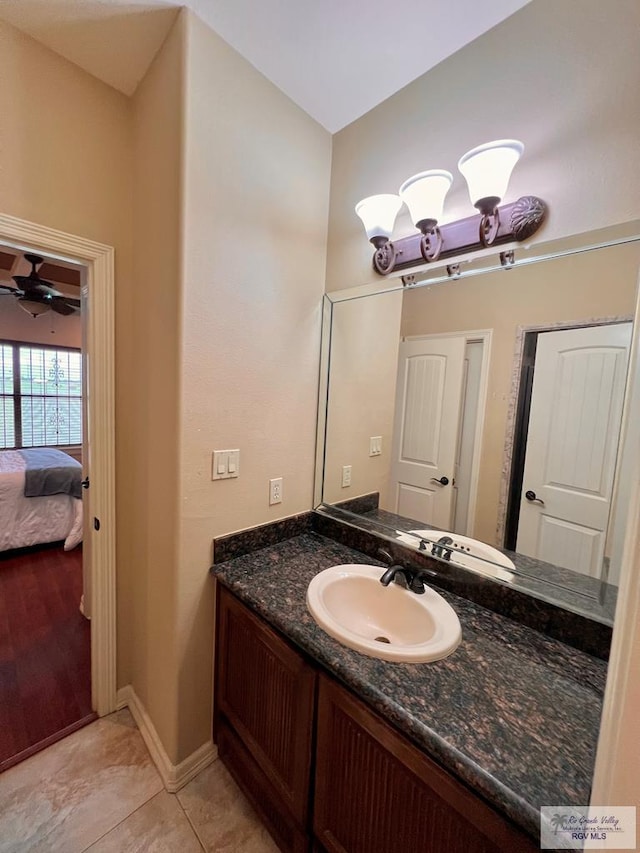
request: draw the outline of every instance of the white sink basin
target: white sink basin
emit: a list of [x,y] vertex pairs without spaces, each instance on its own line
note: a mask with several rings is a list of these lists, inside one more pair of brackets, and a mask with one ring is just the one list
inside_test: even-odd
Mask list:
[[348,647],[370,656],[389,661],[415,663],[439,660],[451,654],[459,645],[461,638],[461,627],[456,613],[444,599],[431,588],[425,587],[425,594],[416,594],[392,582],[386,588],[379,582],[385,568],[368,565],[348,564],[327,568],[312,579],[307,592],[307,606],[315,620],[327,633]]
[[[410,531],[411,536],[402,533],[400,537],[403,541],[410,540],[409,544],[419,545],[414,537],[424,538],[430,542],[435,543],[443,537],[448,536],[453,540],[452,547],[458,549],[451,551],[450,562],[460,567],[468,569],[488,577],[497,578],[507,582],[513,579],[514,563],[505,555],[492,546],[469,537],[459,535],[446,531],[424,529]],[[428,546],[427,553],[431,552],[432,547]]]

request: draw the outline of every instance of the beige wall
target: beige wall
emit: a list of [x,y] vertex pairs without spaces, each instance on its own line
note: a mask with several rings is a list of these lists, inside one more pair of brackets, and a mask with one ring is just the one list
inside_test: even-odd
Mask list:
[[[328,393],[327,436],[323,499],[331,503],[341,501],[372,492],[380,492],[383,504],[386,495],[391,454],[398,353],[403,295],[401,290],[371,297],[335,303],[332,310],[331,371]],[[369,457],[370,438],[374,436],[382,436],[382,455]],[[341,487],[343,465],[352,465],[351,487]]]
[[[210,737],[213,612],[209,572],[213,536],[311,508],[312,496],[321,299],[324,287],[331,137],[194,16],[183,12],[131,101],[11,28],[0,24],[0,59],[4,86],[0,87],[0,192],[2,211],[110,244],[116,247],[116,318],[118,617],[118,686],[131,683],[145,705],[172,761],[179,762]],[[241,448],[241,477],[231,482],[211,483],[211,450],[223,447]],[[268,479],[284,476],[283,504],[268,506]]]
[[[616,0],[615,9],[596,0],[583,0],[579,3],[536,0],[334,136],[326,290],[340,289],[372,280],[371,249],[353,209],[359,199],[378,192],[395,192],[405,178],[426,168],[448,168],[455,177],[445,208],[445,220],[473,214],[463,177],[457,171],[457,159],[468,149],[491,138],[512,137],[522,139],[527,147],[510,183],[509,201],[531,192],[549,201],[550,219],[535,239],[544,241],[637,218],[640,202],[640,174],[637,167],[639,115],[640,57],[637,47],[640,7],[636,0]],[[412,229],[406,219],[398,223],[398,236]]]
[[118,684],[130,682],[128,622],[129,618],[132,528],[129,523],[134,497],[129,480],[134,422],[135,389],[130,380],[130,367],[133,359],[134,321],[131,308],[132,252],[131,185],[132,173],[131,119],[130,100],[11,27],[0,22],[0,211],[116,247],[116,430],[118,617]]
[[[129,381],[135,386],[134,417],[138,428],[133,436],[126,482],[132,494],[128,520],[134,534],[131,551],[134,568],[125,602],[129,631],[126,641],[130,661],[131,683],[147,710],[169,755],[175,756],[177,733],[177,666],[178,554],[180,387],[180,324],[182,277],[182,187],[184,71],[184,19],[181,14],[133,97],[134,159],[134,223],[135,245],[132,314],[135,326]],[[206,733],[200,733],[200,743],[206,741]]]
[[473,536],[497,546],[496,532],[508,409],[511,390],[517,327],[542,324],[569,323],[624,316],[632,317],[635,310],[637,278],[640,267],[640,247],[636,244],[628,244],[466,280],[412,290],[404,294],[402,332],[404,336],[486,329],[493,330],[480,467],[478,497]]
[[[331,137],[196,17],[187,15],[187,54],[182,349],[180,526],[178,644],[179,687],[178,758],[183,758],[210,736],[213,623],[212,585],[208,574],[213,536],[310,509],[312,498],[321,301],[324,285]],[[240,478],[211,482],[211,453],[215,449],[240,448]],[[269,478],[284,477],[282,505],[268,506]]]

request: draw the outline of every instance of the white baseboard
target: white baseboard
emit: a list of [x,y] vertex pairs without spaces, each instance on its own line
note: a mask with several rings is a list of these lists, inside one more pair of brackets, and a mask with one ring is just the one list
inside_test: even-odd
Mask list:
[[202,770],[217,758],[217,749],[212,741],[205,743],[178,765],[174,765],[169,758],[154,726],[144,706],[130,684],[118,690],[117,697],[117,709],[128,707],[140,731],[145,743],[161,777],[167,791],[173,793],[179,790],[198,774]]

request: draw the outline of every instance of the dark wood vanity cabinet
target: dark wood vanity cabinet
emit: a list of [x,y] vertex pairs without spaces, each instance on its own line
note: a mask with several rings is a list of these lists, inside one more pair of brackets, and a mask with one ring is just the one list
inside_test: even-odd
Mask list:
[[317,716],[317,740],[313,828],[315,836],[327,853],[458,853],[527,853],[538,849],[513,826],[393,729],[359,700],[330,678],[320,674]]
[[281,849],[298,853],[308,850],[307,832],[309,809],[316,672],[293,647],[223,587],[218,585],[216,663],[216,702],[214,733],[220,756],[258,811]]
[[283,851],[298,853],[312,849],[316,853],[496,853],[532,853],[539,848],[522,833],[330,677],[318,671],[303,655],[219,584],[216,660],[216,691],[214,733],[220,756],[254,805]]

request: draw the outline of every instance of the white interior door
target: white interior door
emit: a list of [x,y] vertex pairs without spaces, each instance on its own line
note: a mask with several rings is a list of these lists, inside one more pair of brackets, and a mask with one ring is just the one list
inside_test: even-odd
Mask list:
[[600,576],[609,515],[631,336],[631,323],[542,333],[538,337],[516,551],[592,576]]
[[442,529],[450,529],[453,517],[455,494],[453,485],[459,427],[466,341],[462,336],[448,338],[442,337],[405,342],[400,344],[391,471],[391,495],[395,502],[395,512]]

